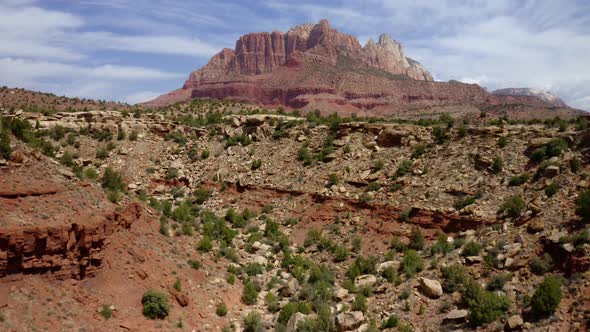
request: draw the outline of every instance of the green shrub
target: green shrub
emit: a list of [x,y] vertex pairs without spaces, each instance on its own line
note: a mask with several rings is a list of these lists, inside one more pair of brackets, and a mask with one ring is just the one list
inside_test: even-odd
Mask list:
[[350,255],[350,253],[348,249],[345,246],[339,245],[334,248],[334,253],[333,251],[334,257],[334,261],[337,262],[342,262],[346,260]]
[[584,221],[586,221],[590,220],[590,190],[586,190],[586,191],[579,195],[577,199],[576,200],[576,214],[581,217]]
[[493,161],[491,168],[492,172],[497,173],[498,173],[502,172],[504,165],[504,161],[501,156],[496,156]]
[[129,136],[129,140],[132,141],[136,141],[138,138],[138,132],[136,130],[132,130]]
[[283,324],[287,324],[292,315],[298,312],[305,314],[310,314],[312,310],[311,306],[307,303],[303,302],[290,302],[283,306],[283,307],[280,311],[278,319],[278,323]]
[[439,232],[437,237],[437,241],[431,248],[431,252],[433,255],[438,254],[446,254],[452,250],[452,244],[448,242],[448,237],[445,233]]
[[532,258],[530,262],[530,266],[531,272],[538,275],[542,275],[546,273],[546,272],[550,270],[553,264],[553,260],[551,256],[547,253],[545,253],[541,256],[536,256]]
[[126,133],[123,128],[119,126],[118,130],[117,139],[118,140],[124,140],[126,137]]
[[100,312],[101,315],[107,320],[111,318],[112,316],[112,310],[110,309],[110,305],[104,304],[103,303],[102,309]]
[[366,274],[374,274],[376,271],[375,266],[377,262],[376,258],[371,256],[367,258],[361,257],[363,256],[358,256],[353,263],[349,268],[347,272],[347,275],[349,279],[354,281],[356,277]]
[[401,264],[401,268],[402,272],[409,276],[412,276],[418,272],[422,271],[424,268],[424,263],[422,258],[415,250],[409,249],[404,254]]
[[244,304],[251,305],[256,304],[258,295],[258,291],[256,287],[253,283],[248,281],[244,286],[242,295],[241,299]]
[[216,314],[221,317],[223,317],[227,315],[228,311],[226,304],[222,301],[218,303],[216,307]]
[[261,332],[265,331],[265,329],[262,322],[261,316],[258,312],[254,311],[250,311],[244,318],[244,332]]
[[399,325],[399,321],[398,317],[394,314],[391,314],[386,320],[382,322],[381,329],[391,329],[396,327]]
[[178,170],[175,168],[171,167],[167,169],[165,177],[168,180],[170,180],[178,178]]
[[6,131],[2,130],[1,132],[0,130],[0,157],[5,159],[6,160],[10,160],[11,155],[10,140],[8,133]]
[[352,240],[352,251],[356,253],[359,253],[362,247],[362,241],[361,237],[357,236],[355,236]]
[[169,312],[170,306],[168,302],[168,298],[166,294],[159,292],[150,289],[144,293],[142,298],[143,310],[143,315],[151,319],[163,319],[167,316]]
[[516,176],[511,177],[508,184],[510,185],[508,186],[519,186],[529,181],[530,177],[531,176],[527,173],[523,173],[523,174]]
[[486,285],[486,289],[490,291],[494,291],[503,289],[504,285],[508,281],[512,278],[512,275],[508,273],[503,273],[505,274],[498,274],[494,275]]
[[413,164],[414,163],[410,160],[404,160],[398,167],[395,174],[394,174],[393,178],[396,179],[400,177],[404,176],[410,172],[412,168]]
[[437,144],[443,144],[447,138],[447,132],[446,128],[440,126],[437,126],[433,127],[433,133],[434,139]]
[[530,156],[530,160],[534,162],[539,162],[545,159],[546,159],[547,150],[548,149],[544,146],[534,149]]
[[561,284],[559,280],[553,277],[546,277],[537,288],[534,293],[531,299],[531,306],[534,312],[538,314],[544,315],[548,315],[553,313],[559,304],[562,298]]
[[424,154],[426,153],[426,146],[422,144],[420,144],[416,146],[411,156],[411,159],[416,159],[420,157]]
[[173,287],[176,291],[180,292],[182,290],[182,286],[180,278],[177,277],[174,284],[173,283]]
[[261,168],[262,164],[262,160],[261,159],[257,159],[253,161],[251,165],[251,169],[253,170],[257,170],[257,169]]
[[101,179],[101,184],[103,188],[113,191],[123,191],[125,188],[122,178],[121,174],[108,166],[105,170]]
[[187,262],[187,263],[191,268],[195,270],[199,270],[201,266],[201,263],[198,261],[189,259]]
[[465,125],[461,125],[458,129],[458,133],[457,131],[459,137],[462,138],[466,136],[467,136],[468,132],[467,127],[466,129]]
[[328,186],[330,187],[336,185],[338,185],[339,181],[338,175],[334,173],[330,173],[328,177]]
[[410,242],[408,247],[411,249],[417,250],[421,250],[424,248],[424,244],[425,240],[424,241],[424,236],[419,227],[413,227],[412,231],[409,238]]
[[366,190],[368,192],[375,192],[381,189],[381,186],[376,182],[371,182],[367,185]]
[[261,274],[264,272],[264,268],[261,264],[255,263],[251,263],[247,265],[246,265],[244,269],[245,272],[250,276],[254,276],[260,274]]
[[556,194],[560,187],[556,182],[553,182],[546,186],[546,187],[544,191],[547,196],[550,197],[554,196]]
[[96,150],[96,158],[103,160],[107,159],[109,154],[108,150],[104,148],[100,148]]
[[454,292],[460,290],[462,286],[466,279],[467,274],[464,266],[459,264],[452,264],[442,269],[442,274],[444,279],[443,286],[447,292]]
[[464,245],[462,253],[462,256],[466,257],[473,256],[478,256],[480,252],[481,248],[481,244],[471,241]]
[[197,246],[197,250],[198,250],[202,252],[209,252],[211,249],[212,251],[213,245],[211,239],[207,236],[205,236],[198,242]]
[[198,205],[200,205],[207,201],[210,197],[211,196],[211,192],[205,189],[201,188],[196,190],[195,191],[193,194],[195,201]]
[[516,219],[520,217],[526,205],[523,199],[519,196],[512,196],[506,200],[501,206],[498,212],[500,214],[506,212],[507,216],[513,218],[511,219]]
[[353,311],[357,311],[366,312],[368,308],[367,305],[367,300],[365,296],[361,294],[357,294],[354,300],[351,305],[351,310]]
[[572,158],[569,163],[570,165],[570,171],[571,169],[572,173],[576,173],[580,170],[581,170],[583,166],[581,160],[577,158]]
[[395,283],[396,284],[400,282],[401,281],[399,277],[393,267],[389,266],[382,271],[381,276],[386,280],[391,283]]
[[463,299],[467,305],[469,309],[468,319],[472,324],[477,326],[489,324],[497,319],[510,308],[510,302],[507,297],[498,295],[496,293],[484,290],[476,281],[468,280],[465,284],[462,290]]
[[382,169],[384,166],[384,161],[380,159],[376,161],[375,161],[373,169],[375,170],[373,171],[378,171]]
[[499,138],[497,144],[498,142],[498,147],[503,148],[508,145],[508,141],[507,137],[503,136]]

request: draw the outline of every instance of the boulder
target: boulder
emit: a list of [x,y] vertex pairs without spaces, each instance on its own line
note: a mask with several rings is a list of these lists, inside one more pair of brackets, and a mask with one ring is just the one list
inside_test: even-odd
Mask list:
[[370,286],[368,287],[372,287],[377,281],[377,279],[374,275],[368,274],[369,275],[364,275],[358,276],[355,280],[355,287],[360,288]]
[[398,130],[390,129],[392,128],[387,128],[382,131],[378,136],[376,141],[379,146],[384,147],[393,147],[402,145],[402,140],[406,135],[406,133]]
[[437,298],[443,295],[443,291],[440,282],[422,277],[421,276],[418,280],[420,287],[421,291],[427,296],[431,298]]
[[468,311],[464,309],[454,309],[447,313],[447,315],[442,319],[445,321],[464,321],[468,315]]
[[513,331],[522,330],[524,322],[522,317],[518,315],[513,315],[507,319],[505,326],[505,331]]
[[336,316],[336,320],[338,331],[349,331],[357,328],[362,324],[364,320],[364,316],[363,312],[359,311],[353,311],[351,312],[345,312],[341,313]]
[[377,271],[380,273],[384,271],[386,269],[390,267],[397,271],[399,269],[400,263],[399,261],[387,261],[378,265]]

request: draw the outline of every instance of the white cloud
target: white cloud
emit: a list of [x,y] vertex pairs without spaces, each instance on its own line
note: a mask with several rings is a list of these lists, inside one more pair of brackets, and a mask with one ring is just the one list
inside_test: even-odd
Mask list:
[[115,50],[159,54],[168,54],[201,57],[205,57],[212,56],[221,49],[195,38],[191,38],[171,36],[158,36],[154,35],[138,36],[133,36],[119,35],[107,32],[91,32],[80,34],[70,41],[73,46],[83,47],[89,49]]
[[123,101],[130,104],[135,104],[152,100],[159,96],[163,94],[162,92],[146,91],[139,91],[141,92],[136,92],[129,95],[124,98]]

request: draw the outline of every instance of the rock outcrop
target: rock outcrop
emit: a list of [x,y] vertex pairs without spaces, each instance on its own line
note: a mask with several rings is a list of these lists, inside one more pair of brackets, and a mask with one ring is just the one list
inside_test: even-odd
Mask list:
[[206,65],[191,73],[181,89],[170,92],[144,104],[149,107],[161,107],[198,98],[225,99],[268,107],[281,107],[308,111],[319,110],[325,113],[334,112],[347,116],[354,114],[361,116],[407,115],[411,112],[431,107],[458,107],[485,108],[495,110],[524,105],[526,110],[510,109],[514,113],[530,113],[542,114],[544,109],[550,109],[553,116],[567,117],[569,109],[559,112],[552,101],[526,95],[499,95],[491,94],[478,85],[455,82],[434,82],[432,76],[420,63],[406,56],[402,45],[384,33],[375,41],[371,39],[363,47],[354,36],[341,33],[331,27],[326,19],[316,24],[308,24],[297,26],[284,33],[278,31],[246,34],[239,38],[234,49],[224,49],[210,59]]
[[556,95],[550,92],[544,91],[528,88],[505,88],[503,89],[499,89],[492,92],[495,95],[501,96],[526,97],[531,97],[536,98],[555,107],[567,107],[566,103]]

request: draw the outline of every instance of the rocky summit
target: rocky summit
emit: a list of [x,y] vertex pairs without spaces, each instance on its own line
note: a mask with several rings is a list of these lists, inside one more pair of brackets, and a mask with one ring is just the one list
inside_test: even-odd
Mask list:
[[435,82],[428,70],[418,62],[406,56],[402,45],[384,33],[376,42],[371,39],[363,47],[356,38],[331,28],[327,19],[315,24],[307,24],[294,27],[286,33],[276,31],[243,35],[237,40],[235,49],[225,49],[213,56],[205,66],[191,73],[182,88],[161,96],[143,105],[151,107],[160,107],[199,98],[225,99],[268,107],[294,109],[306,111],[336,112],[341,115],[380,116],[406,116],[410,114],[432,112],[433,108],[446,113],[459,112],[473,112],[475,108],[510,107],[520,109],[522,114],[542,114],[553,110],[553,116],[567,116],[577,113],[563,104],[559,104],[540,95],[489,93],[477,84],[465,84],[458,82]]
[[[18,89],[1,88],[0,97],[0,331],[393,331],[586,331],[590,320],[590,131],[587,117],[529,119],[507,118],[505,109],[489,109],[478,113],[426,115],[419,119],[369,118],[277,111],[232,101],[196,100],[157,109],[61,97]],[[311,35],[313,27],[299,27]],[[250,67],[270,71],[269,67]]]

